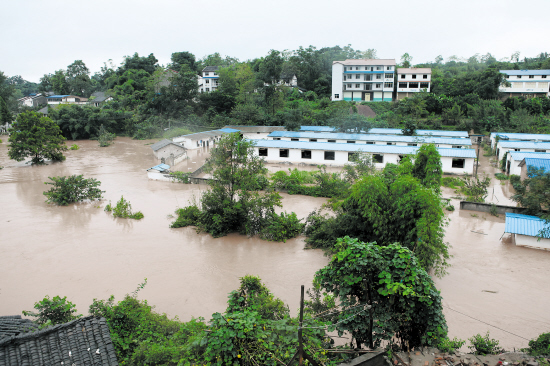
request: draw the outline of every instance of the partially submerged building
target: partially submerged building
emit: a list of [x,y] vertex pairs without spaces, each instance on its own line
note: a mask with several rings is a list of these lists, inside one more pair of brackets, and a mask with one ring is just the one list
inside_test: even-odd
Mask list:
[[228,133],[241,132],[235,129],[229,128],[224,128],[222,129],[202,132],[179,136],[172,139],[173,142],[178,143],[187,149],[197,149],[203,147],[210,147],[220,140],[223,135]]
[[159,164],[157,165],[152,167],[148,169],[147,170],[147,174],[149,179],[156,180],[166,180],[166,175],[168,175],[170,171],[170,166],[166,164]]
[[268,135],[268,139],[275,140],[311,142],[324,142],[335,143],[393,145],[400,146],[420,146],[427,143],[434,143],[437,147],[448,148],[470,148],[472,144],[470,139],[458,138],[454,138],[432,137],[427,135],[423,136],[416,136],[394,135],[389,134],[385,135],[371,134],[365,134],[361,133],[357,134],[326,132],[321,134],[312,132],[275,131]]
[[[254,149],[256,155],[262,157],[269,163],[282,163],[319,165],[323,164],[329,166],[343,166],[348,163],[353,155],[360,151],[371,154],[376,167],[382,168],[389,163],[398,164],[405,155],[411,155],[416,153],[419,147],[372,144],[355,144],[320,142],[309,142],[274,140],[257,140]],[[474,149],[438,148],[441,157],[443,173],[455,174],[473,173],[476,154]]]
[[105,318],[89,316],[66,323],[57,325],[33,332],[27,332],[0,338],[0,366],[43,365],[96,365],[113,366],[118,365],[116,355]]
[[505,233],[509,233],[512,234],[512,240],[515,245],[533,248],[537,249],[550,250],[550,236],[546,233],[541,231],[550,227],[542,218],[534,216],[511,213],[506,213],[505,226]]
[[182,146],[182,145],[166,139],[165,139],[151,145],[154,155],[158,159],[162,162],[170,165],[174,165],[182,161],[186,158],[186,148]]

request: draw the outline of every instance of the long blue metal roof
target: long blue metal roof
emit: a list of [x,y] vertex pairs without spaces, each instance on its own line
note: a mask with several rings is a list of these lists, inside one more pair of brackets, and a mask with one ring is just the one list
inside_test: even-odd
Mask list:
[[[535,216],[526,215],[511,213],[506,213],[505,224],[505,232],[509,233],[532,236],[537,236],[541,230],[548,226],[545,221]],[[544,238],[549,238],[549,236],[545,234]]]
[[527,75],[550,75],[550,70],[500,70],[500,74],[501,73],[508,75],[522,75],[520,76]]
[[69,96],[70,95],[53,95],[51,96],[46,97],[48,98],[61,98]]
[[499,145],[503,148],[519,148],[540,149],[550,149],[550,142],[544,142],[524,141],[499,141]]
[[511,139],[515,139],[524,141],[535,140],[541,140],[550,141],[550,135],[548,134],[539,134],[517,133],[510,133],[499,132],[495,132],[491,133],[491,138],[493,138],[497,136],[500,136],[500,141]]
[[[278,140],[254,140],[256,147],[267,148],[299,149],[304,150],[342,151],[346,151],[350,152],[361,151],[369,153],[383,153],[404,155],[415,154],[419,147],[400,146],[392,145],[360,144],[334,143],[322,142],[302,142]],[[471,158],[476,158],[475,149],[470,149],[436,148],[442,157]]]
[[526,152],[518,152],[512,151],[511,153],[510,151],[511,159],[517,161],[521,161],[526,158],[546,159],[550,159],[550,153],[546,153]]
[[267,136],[270,137],[305,138],[314,138],[347,140],[370,141],[393,142],[420,143],[429,143],[455,145],[467,146],[471,146],[472,144],[470,139],[458,138],[443,138],[427,136],[415,136],[393,135],[361,134],[337,133],[324,133],[320,136],[318,133],[310,132],[278,131],[274,131]]
[[[543,169],[545,173],[546,172],[550,172],[550,160],[546,159],[528,158],[524,158],[525,164],[529,170],[531,167],[538,170]],[[523,163],[519,165],[521,166]]]
[[[469,136],[467,131],[457,131],[435,130],[415,130],[416,135],[423,135],[440,136],[447,137],[468,138]],[[397,128],[372,128],[367,132],[370,134],[381,134],[402,135],[402,130]],[[334,132],[335,128],[328,126],[301,126],[299,131],[306,131],[329,132]]]
[[223,128],[218,130],[224,132],[229,133],[239,132],[241,131],[236,129],[230,128]]
[[300,129],[300,131],[309,131],[328,132],[332,132],[336,130],[332,127],[328,126],[301,126]]

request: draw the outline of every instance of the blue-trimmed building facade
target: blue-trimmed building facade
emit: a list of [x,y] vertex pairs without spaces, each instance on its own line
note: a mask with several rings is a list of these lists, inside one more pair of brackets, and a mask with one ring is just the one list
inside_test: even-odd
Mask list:
[[395,59],[354,59],[342,61],[334,61],[332,71],[332,101],[338,101],[342,100],[351,101],[392,101],[394,88],[394,76],[396,64]]

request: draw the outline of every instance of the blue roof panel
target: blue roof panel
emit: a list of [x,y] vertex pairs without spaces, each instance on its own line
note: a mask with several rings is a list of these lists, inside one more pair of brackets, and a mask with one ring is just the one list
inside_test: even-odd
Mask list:
[[546,159],[550,159],[550,153],[546,153],[528,152],[518,152],[512,151],[511,153],[510,151],[511,159],[517,161],[521,161],[526,158]]
[[470,139],[458,138],[442,138],[426,136],[414,136],[392,135],[360,134],[338,133],[324,133],[320,136],[318,133],[310,132],[274,131],[267,136],[270,137],[303,138],[312,138],[317,139],[321,138],[326,139],[352,140],[365,141],[395,142],[418,143],[429,143],[455,145],[467,146],[471,146],[472,144]]
[[[467,131],[457,131],[435,130],[416,130],[416,135],[429,135],[439,137],[439,136],[461,138],[468,138],[469,136]],[[397,128],[372,128],[367,132],[370,134],[381,134],[402,135],[402,130]],[[328,126],[301,126],[300,131],[332,132],[334,132],[335,128]]]
[[526,163],[528,169],[532,167],[533,168],[538,170],[543,169],[545,173],[546,172],[550,172],[550,160],[546,159],[529,158],[525,158],[525,165]]
[[538,149],[550,149],[550,141],[548,142],[544,142],[524,141],[499,141],[499,143],[500,147],[505,148],[517,148]]
[[146,170],[148,170],[155,169],[160,171],[161,172],[165,171],[170,169],[170,166],[166,164],[160,164]]
[[550,141],[550,135],[548,134],[538,134],[516,133],[511,133],[497,132],[493,132],[495,133],[491,133],[491,138],[493,138],[497,136],[497,135],[500,136],[500,140],[510,140],[508,139],[520,140],[524,141],[535,140]]
[[500,74],[501,73],[509,75],[522,75],[520,76],[527,75],[550,75],[550,70],[500,70]]
[[[334,143],[322,142],[302,142],[278,140],[254,140],[256,147],[273,148],[298,149],[334,151],[347,151],[352,152],[357,151],[361,151],[369,153],[383,153],[405,155],[417,153],[418,147],[401,146],[391,145],[361,144]],[[446,157],[471,158],[476,158],[475,149],[438,148],[440,155]]]
[[332,132],[336,130],[332,127],[328,126],[301,126],[300,129],[300,131],[309,131],[328,132]]
[[223,128],[218,130],[224,132],[229,133],[239,132],[241,131],[236,129],[230,128]]
[[[532,236],[537,236],[542,229],[548,226],[545,221],[535,216],[526,215],[511,213],[506,213],[505,226],[505,232],[509,233]],[[549,238],[546,234],[544,238]]]
[[53,95],[51,96],[46,97],[48,98],[61,98],[69,96],[70,95]]

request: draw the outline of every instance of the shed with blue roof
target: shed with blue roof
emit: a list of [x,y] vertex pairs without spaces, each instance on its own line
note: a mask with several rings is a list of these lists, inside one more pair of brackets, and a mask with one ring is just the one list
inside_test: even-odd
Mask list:
[[[330,142],[310,142],[275,140],[256,140],[254,149],[256,154],[270,163],[280,163],[337,166],[343,166],[349,163],[351,157],[359,151],[371,154],[376,167],[382,168],[389,163],[397,164],[406,155],[414,155],[419,148],[414,146],[406,146],[371,144],[334,143]],[[438,148],[441,158],[443,172],[457,174],[473,174],[474,163],[476,156],[475,149]]]
[[525,141],[511,141],[499,140],[496,145],[496,149],[498,160],[501,161],[504,157],[507,152],[534,152],[543,153],[550,152],[550,141],[543,142]]
[[520,164],[521,171],[520,176],[522,180],[526,178],[531,175],[531,172],[537,171],[537,172],[541,171],[544,173],[550,173],[550,160],[546,159],[541,159],[526,157]]
[[507,174],[521,175],[521,169],[520,165],[525,158],[544,159],[550,159],[550,153],[528,152],[522,152],[510,151],[507,156],[506,171]]
[[506,213],[505,226],[505,233],[509,233],[512,234],[512,239],[515,245],[528,247],[546,250],[550,250],[550,235],[546,230],[550,229],[550,225],[544,220],[535,216],[511,213]]

